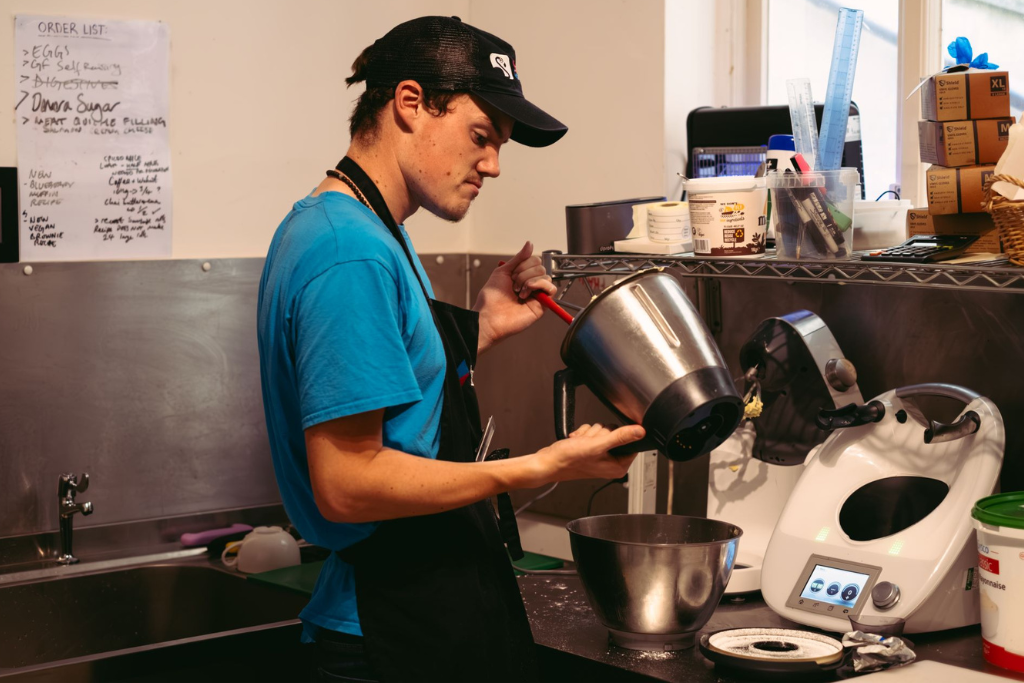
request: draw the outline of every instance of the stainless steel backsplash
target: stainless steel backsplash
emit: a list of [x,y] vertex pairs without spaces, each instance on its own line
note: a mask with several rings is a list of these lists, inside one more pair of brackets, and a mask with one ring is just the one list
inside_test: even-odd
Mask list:
[[[171,260],[32,264],[32,275],[24,274],[24,264],[0,264],[0,537],[51,531],[57,528],[56,480],[60,472],[90,473],[91,486],[79,499],[94,502],[95,514],[74,520],[78,528],[280,503],[263,415],[256,335],[256,304],[263,259],[213,259],[207,272],[199,260]],[[438,296],[464,305],[466,293],[466,255],[446,255],[441,265],[434,254],[423,259]]]

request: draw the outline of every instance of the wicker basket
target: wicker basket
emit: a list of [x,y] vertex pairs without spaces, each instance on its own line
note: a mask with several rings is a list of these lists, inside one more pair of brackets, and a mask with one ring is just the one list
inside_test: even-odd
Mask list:
[[991,176],[985,184],[986,200],[984,206],[984,210],[989,213],[998,229],[999,234],[1004,250],[1011,262],[1017,265],[1024,266],[1024,201],[1012,201],[993,191],[992,184],[998,181],[1004,181],[1015,185],[1024,188],[1024,181],[1009,175],[1000,174]]

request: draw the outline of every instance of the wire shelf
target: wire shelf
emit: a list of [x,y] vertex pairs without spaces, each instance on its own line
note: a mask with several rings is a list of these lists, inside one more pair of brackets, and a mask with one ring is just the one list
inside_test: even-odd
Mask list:
[[545,257],[550,259],[549,271],[553,279],[561,280],[600,275],[624,274],[657,267],[665,268],[678,275],[686,277],[747,279],[765,279],[792,282],[816,281],[842,285],[855,284],[977,291],[1004,292],[1024,294],[1024,268],[1005,263],[961,264],[912,264],[865,262],[855,259],[840,261],[801,261],[779,260],[771,253],[759,259],[721,259],[686,256],[628,255],[576,255],[545,251]]

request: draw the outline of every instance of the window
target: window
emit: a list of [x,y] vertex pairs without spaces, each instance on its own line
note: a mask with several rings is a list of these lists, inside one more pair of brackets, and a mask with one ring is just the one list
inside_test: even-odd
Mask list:
[[1019,45],[1024,34],[1024,0],[942,0],[941,39],[943,67],[952,65],[953,61],[945,47],[959,36],[967,37],[971,42],[975,57],[984,52],[988,52],[989,60],[1010,73],[1011,113],[1019,119],[1024,108],[1024,53]]
[[[874,199],[896,181],[897,157],[897,102],[899,3],[889,0],[769,0],[767,35],[767,104],[788,104],[786,84],[787,79],[806,77],[810,79],[815,102],[824,102],[839,8],[846,7],[864,10],[864,22],[854,83],[853,100],[859,108],[863,151],[865,196],[869,200]],[[971,3],[965,0],[944,0]]]

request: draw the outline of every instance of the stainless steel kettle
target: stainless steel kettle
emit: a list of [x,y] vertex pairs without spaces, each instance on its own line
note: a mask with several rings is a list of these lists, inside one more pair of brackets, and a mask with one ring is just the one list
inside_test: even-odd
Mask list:
[[603,291],[575,318],[561,346],[561,358],[567,367],[554,375],[556,436],[563,439],[574,429],[575,387],[583,383],[604,403],[626,421],[642,424],[648,433],[643,441],[623,447],[620,452],[657,449],[676,462],[688,460],[712,450],[732,433],[742,417],[743,406],[725,362],[708,328],[674,277],[655,268],[632,275]]

